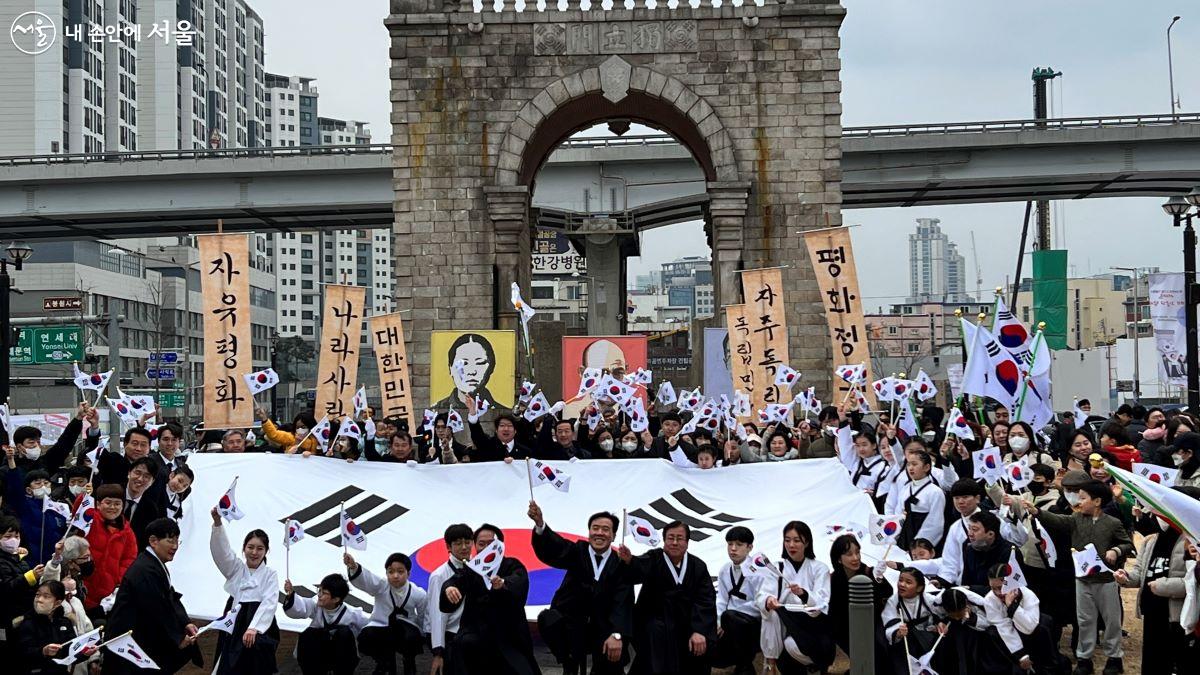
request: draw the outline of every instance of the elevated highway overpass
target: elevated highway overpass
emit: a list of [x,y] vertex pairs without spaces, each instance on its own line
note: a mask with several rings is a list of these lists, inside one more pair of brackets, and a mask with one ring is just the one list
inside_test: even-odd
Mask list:
[[[227,230],[280,230],[308,228],[375,228],[392,224],[391,145],[348,146],[50,155],[0,158],[0,238],[34,240],[162,236],[213,231],[218,218]],[[843,206],[850,209],[966,203],[1184,194],[1200,183],[1200,113],[1174,115],[1025,120],[844,128],[843,138]],[[569,139],[552,154],[539,176],[532,202],[542,223],[551,226],[584,214],[625,213],[645,228],[702,218],[708,203],[703,175],[686,148],[667,135]]]

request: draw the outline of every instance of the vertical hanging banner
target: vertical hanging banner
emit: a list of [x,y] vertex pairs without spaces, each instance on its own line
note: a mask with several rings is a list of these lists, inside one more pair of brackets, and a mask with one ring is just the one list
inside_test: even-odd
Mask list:
[[729,362],[733,389],[743,391],[754,402],[758,386],[752,368],[755,358],[754,345],[751,338],[752,334],[748,316],[748,307],[743,304],[725,305],[730,358]]
[[1158,273],[1148,275],[1148,303],[1157,351],[1159,356],[1158,369],[1160,380],[1178,386],[1187,386],[1187,352],[1185,310],[1185,282],[1183,273]]
[[[849,232],[846,227],[816,229],[804,235],[821,299],[825,309],[832,350],[833,360],[827,375],[833,382],[831,404],[837,404],[849,392],[850,384],[834,376],[836,366],[866,364],[866,383],[873,381],[867,333]],[[866,386],[863,392],[873,410],[877,405],[873,389]]]
[[253,425],[253,396],[244,388],[243,375],[253,370],[251,340],[249,234],[210,234],[197,236],[203,300],[203,352],[206,356],[204,363],[203,420],[205,428],[214,429],[242,428]]
[[410,434],[418,431],[413,413],[410,379],[402,320],[399,312],[369,317],[369,329],[373,337],[373,341],[378,367],[381,390],[381,417],[397,417],[408,420],[408,427]]
[[765,409],[768,404],[785,403],[791,400],[790,392],[774,383],[779,366],[789,364],[788,335],[785,314],[785,307],[782,278],[782,268],[766,268],[741,271],[741,279],[746,319],[750,329],[749,340],[752,346],[753,356],[750,366],[756,389],[750,395],[753,411]]
[[326,285],[325,290],[325,312],[323,320],[317,375],[317,388],[314,412],[316,416],[329,415],[330,419],[354,413],[353,397],[357,387],[357,375],[366,288],[341,285]]

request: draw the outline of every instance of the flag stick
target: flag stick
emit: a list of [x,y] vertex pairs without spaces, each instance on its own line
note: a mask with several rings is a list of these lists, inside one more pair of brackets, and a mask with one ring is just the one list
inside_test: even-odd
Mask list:
[[526,472],[527,480],[529,488],[530,496],[530,500],[534,502],[533,488],[531,470],[531,463],[530,458],[526,457],[525,459],[527,471]]
[[852,394],[854,393],[858,386],[856,382],[851,382],[850,385],[851,385],[847,393],[842,402],[843,406],[847,401],[848,402]]
[[[347,544],[346,540],[344,522],[339,529],[341,530],[341,537],[343,545],[343,554],[345,555],[347,552]],[[345,513],[344,501],[341,501],[341,510],[339,516],[339,522],[341,519],[341,515]]]
[[623,513],[621,529],[621,545],[624,546],[625,545],[627,530],[627,509],[623,509]]
[[44,555],[45,526],[46,515],[45,514],[45,505],[44,502],[42,506],[41,521],[41,534],[39,546],[39,555]]
[[111,643],[121,639],[132,635],[132,630],[131,630],[109,640],[107,640],[97,646],[98,650]]
[[[285,579],[290,579],[290,544],[285,547]],[[287,536],[285,532],[285,537]]]
[[939,634],[933,645],[930,650],[930,654],[934,653],[938,645],[942,640],[944,638],[944,634]]
[[891,550],[894,545],[894,542],[888,544],[882,557],[882,560],[885,561],[887,560]]
[[906,657],[906,662],[909,675],[912,675],[911,657],[907,640],[907,634],[903,639],[905,649]]

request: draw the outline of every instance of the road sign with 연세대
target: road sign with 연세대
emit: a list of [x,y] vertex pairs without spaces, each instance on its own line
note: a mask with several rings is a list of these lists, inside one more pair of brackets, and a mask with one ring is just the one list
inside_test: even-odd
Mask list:
[[82,361],[84,357],[82,343],[82,329],[78,326],[63,326],[48,328],[20,328],[17,343],[10,348],[10,364],[59,364]]

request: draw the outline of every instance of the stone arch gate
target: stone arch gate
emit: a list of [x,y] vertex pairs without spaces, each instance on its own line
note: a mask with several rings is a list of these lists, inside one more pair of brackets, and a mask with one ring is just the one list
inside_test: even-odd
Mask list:
[[531,225],[530,202],[537,171],[560,142],[579,129],[610,119],[639,121],[669,132],[688,147],[706,175],[708,198],[706,229],[713,254],[715,307],[741,301],[737,269],[784,265],[791,361],[799,369],[825,371],[829,358],[823,310],[799,231],[841,224],[839,28],[845,11],[836,1],[799,0],[718,6],[645,7],[646,0],[617,0],[614,10],[567,0],[538,12],[532,1],[519,12],[509,0],[476,12],[470,0],[392,0],[387,24],[391,37],[395,208],[396,308],[405,311],[411,345],[409,353],[418,406],[429,400],[430,330],[516,327],[516,316],[508,300],[508,286],[517,281],[529,298]]

